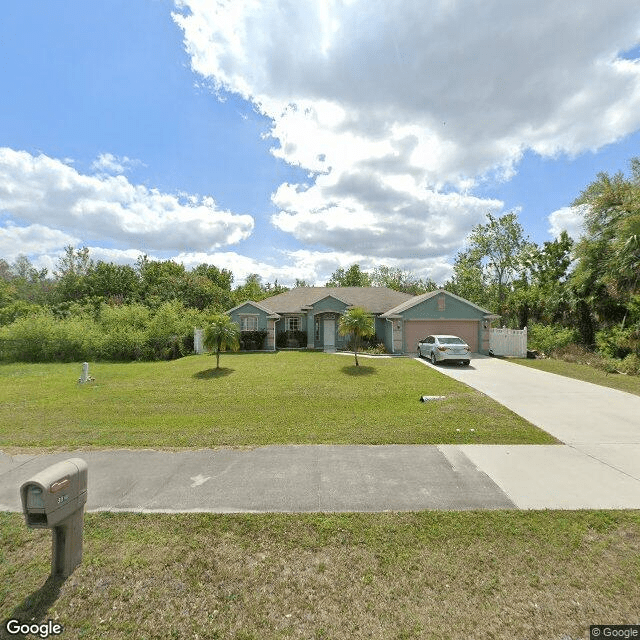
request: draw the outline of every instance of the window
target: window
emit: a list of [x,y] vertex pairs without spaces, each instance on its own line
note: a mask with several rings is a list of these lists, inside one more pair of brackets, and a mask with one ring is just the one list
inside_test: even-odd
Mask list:
[[285,319],[285,326],[286,330],[291,331],[300,331],[300,317],[289,317]]
[[258,320],[257,316],[241,316],[240,319],[241,331],[256,331],[258,328]]

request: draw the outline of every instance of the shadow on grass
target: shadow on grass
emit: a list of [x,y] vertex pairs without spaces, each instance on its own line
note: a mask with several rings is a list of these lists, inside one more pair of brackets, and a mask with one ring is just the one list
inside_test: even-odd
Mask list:
[[222,367],[217,369],[213,368],[207,369],[193,374],[193,377],[197,379],[213,379],[228,376],[236,370],[229,368]]
[[342,367],[341,371],[347,375],[355,376],[359,376],[370,375],[376,373],[376,369],[374,367],[366,366],[356,366],[354,365]]
[[42,587],[35,592],[26,597],[23,602],[16,606],[6,619],[2,620],[2,626],[0,630],[0,638],[23,638],[32,637],[32,634],[25,635],[20,633],[16,634],[9,634],[6,626],[9,620],[17,620],[22,624],[39,624],[43,622],[48,611],[58,598],[60,593],[61,588],[66,579],[59,576],[52,576],[50,575]]

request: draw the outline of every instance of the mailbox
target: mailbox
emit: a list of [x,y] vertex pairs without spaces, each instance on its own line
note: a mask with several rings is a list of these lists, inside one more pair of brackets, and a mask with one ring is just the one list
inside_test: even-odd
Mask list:
[[31,528],[52,528],[52,575],[69,576],[82,560],[83,519],[84,508],[87,498],[87,463],[78,457],[52,465],[22,484],[20,491],[24,515],[27,526]]

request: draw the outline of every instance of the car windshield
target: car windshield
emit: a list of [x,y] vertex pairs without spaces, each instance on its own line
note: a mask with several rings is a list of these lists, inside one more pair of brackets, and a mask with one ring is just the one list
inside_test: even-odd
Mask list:
[[465,344],[465,342],[461,339],[457,337],[442,337],[438,339],[441,344]]

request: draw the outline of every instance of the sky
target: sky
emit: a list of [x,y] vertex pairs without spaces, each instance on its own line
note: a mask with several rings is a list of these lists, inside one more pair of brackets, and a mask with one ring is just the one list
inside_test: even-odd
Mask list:
[[11,263],[21,254],[52,272],[67,245],[89,247],[92,259],[133,265],[140,254],[181,262],[189,269],[206,262],[233,271],[236,285],[255,272],[266,282],[324,284],[335,270],[357,263],[366,271],[382,264],[442,283],[451,277],[453,261],[474,226],[486,222],[486,216],[516,212],[528,238],[539,244],[553,239],[564,229],[577,239],[583,213],[570,205],[600,172],[628,172],[630,158],[640,155],[640,4],[635,0],[580,0],[483,0],[210,0],[4,0],[0,20],[0,257]]

